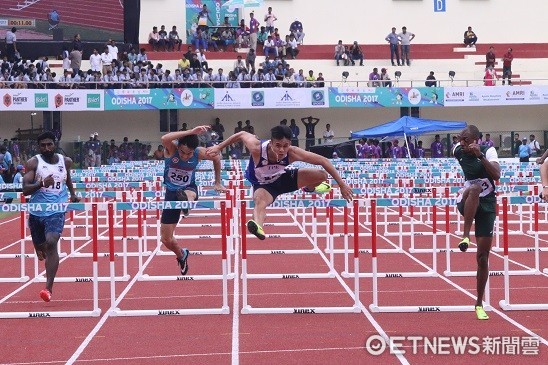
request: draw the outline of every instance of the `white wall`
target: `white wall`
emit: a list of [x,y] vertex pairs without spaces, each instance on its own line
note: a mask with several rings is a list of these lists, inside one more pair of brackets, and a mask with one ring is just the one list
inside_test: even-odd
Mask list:
[[[279,124],[279,120],[295,118],[301,127],[300,118],[312,115],[321,119],[316,130],[317,137],[322,134],[326,123],[330,123],[337,137],[348,137],[350,132],[374,126],[398,118],[399,108],[371,108],[363,109],[355,108],[339,109],[326,109],[280,110],[275,109],[261,110],[184,110],[179,112],[179,126],[186,121],[190,127],[211,123],[219,116],[228,136],[232,133],[237,121],[249,119],[255,127],[256,133],[262,138],[268,138],[270,127]],[[62,118],[63,130],[63,141],[75,141],[79,135],[82,140],[87,140],[90,133],[99,132],[101,141],[113,138],[119,141],[126,136],[131,140],[137,139],[158,143],[162,134],[159,130],[159,114],[156,110],[118,112],[63,112]],[[505,107],[430,108],[421,108],[421,117],[446,120],[462,120],[477,125],[483,132],[514,131],[523,132],[544,130],[548,128],[545,117],[548,113],[548,106],[509,106]],[[2,112],[0,116],[0,139],[13,137],[17,128],[26,129],[30,128],[30,112]],[[40,112],[34,119],[35,127],[42,124],[42,116]],[[543,141],[543,136],[537,133],[537,139],[543,144],[548,144],[548,141]],[[303,127],[300,134],[304,133]]]
[[[407,26],[408,30],[416,34],[415,43],[461,43],[464,31],[471,25],[479,38],[478,43],[547,43],[548,39],[543,27],[548,6],[547,0],[527,0],[526,4],[510,0],[446,0],[446,13],[434,13],[434,0],[265,0],[265,6],[256,10],[261,21],[268,6],[272,6],[273,12],[278,18],[276,25],[284,34],[297,16],[302,23],[306,33],[305,44],[335,44],[339,38],[346,43],[356,40],[364,44],[385,44],[384,38],[393,26],[400,30],[402,26]],[[185,0],[142,0],[140,40],[145,43],[153,25],[176,25],[182,30],[185,17]],[[247,9],[245,21],[250,20]]]

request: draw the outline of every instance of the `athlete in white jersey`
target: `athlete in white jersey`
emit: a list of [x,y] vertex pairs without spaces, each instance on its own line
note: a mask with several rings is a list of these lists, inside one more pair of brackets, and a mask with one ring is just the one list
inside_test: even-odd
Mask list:
[[[250,152],[250,160],[246,174],[246,178],[253,184],[254,190],[253,198],[254,204],[253,219],[247,222],[248,230],[258,238],[264,241],[266,237],[262,226],[266,216],[266,207],[273,203],[278,195],[294,191],[302,188],[308,191],[315,191],[319,193],[324,193],[330,191],[330,185],[325,182],[328,178],[328,174],[332,176],[339,186],[343,198],[349,201],[353,198],[352,190],[342,179],[335,168],[327,158],[291,145],[291,141],[293,134],[290,128],[284,125],[279,125],[271,129],[271,137],[269,141],[262,142],[253,135],[244,131],[236,133],[218,145],[208,148],[207,153],[214,156],[218,155],[223,149],[237,142],[242,141]],[[312,168],[286,169],[287,165],[299,161],[322,166],[324,170]]]
[[[31,195],[30,202],[35,203],[66,203],[68,199],[67,187],[72,202],[80,201],[75,194],[70,175],[70,169],[72,165],[72,159],[55,153],[55,135],[51,132],[45,132],[37,137],[38,148],[40,153],[27,161],[25,174],[23,178],[23,195]],[[54,212],[43,210],[29,213],[29,226],[34,246],[39,260],[45,260],[46,272],[46,287],[40,293],[40,297],[47,302],[51,301],[53,283],[59,264],[59,260],[57,244],[64,227],[65,212]]]

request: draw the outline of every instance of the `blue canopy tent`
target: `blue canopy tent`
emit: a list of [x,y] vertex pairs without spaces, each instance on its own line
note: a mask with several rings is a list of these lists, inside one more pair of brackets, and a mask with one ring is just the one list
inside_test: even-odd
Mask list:
[[[453,121],[444,121],[438,120],[417,118],[408,116],[404,116],[396,120],[374,127],[354,132],[351,133],[351,138],[360,138],[400,136],[404,136],[406,145],[407,143],[407,135],[418,135],[430,132],[453,130],[462,130],[467,126],[467,122]],[[409,156],[409,148],[407,148],[408,154]]]

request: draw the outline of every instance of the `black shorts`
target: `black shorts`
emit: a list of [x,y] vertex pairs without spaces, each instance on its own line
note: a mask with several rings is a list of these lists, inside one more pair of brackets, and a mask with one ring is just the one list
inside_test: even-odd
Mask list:
[[47,216],[38,216],[29,214],[28,225],[31,233],[32,241],[34,245],[40,245],[46,242],[46,233],[56,233],[60,235],[63,231],[65,220],[65,212],[60,212]]
[[274,201],[279,195],[286,193],[292,192],[298,190],[298,169],[292,169],[285,172],[275,181],[271,183],[267,184],[254,184],[253,187],[254,191],[258,189],[264,189],[272,196]]
[[[480,201],[474,218],[475,220],[475,237],[493,237],[493,232],[494,224],[496,217],[496,203],[480,199]],[[464,201],[461,200],[457,205],[459,212],[464,216]]]
[[[174,224],[178,223],[182,209],[165,209],[162,211],[161,220],[161,224]],[[178,201],[176,191],[172,191],[166,189],[164,201]],[[183,189],[186,191],[193,191],[196,195],[196,200],[198,199],[197,186],[194,184],[190,184]]]

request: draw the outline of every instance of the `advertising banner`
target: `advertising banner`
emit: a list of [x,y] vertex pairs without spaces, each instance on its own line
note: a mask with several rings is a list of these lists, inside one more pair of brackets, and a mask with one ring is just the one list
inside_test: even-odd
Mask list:
[[447,87],[444,89],[445,95],[445,106],[485,106],[508,105],[525,105],[548,104],[548,86],[540,85],[542,86],[502,86],[456,87]]
[[215,89],[215,109],[223,109],[284,108],[314,108],[319,107],[324,108],[329,106],[327,96],[327,88],[279,88],[239,89]]
[[39,89],[6,89],[2,91],[2,102],[0,106],[0,110],[7,111],[104,111],[104,95],[103,90],[91,90]]
[[195,88],[189,89],[175,88],[173,89],[111,89],[105,90],[105,110],[146,110],[169,109],[186,109],[213,108],[214,101],[213,88]]
[[[197,26],[199,21],[199,14],[202,10],[204,5],[206,5],[209,13],[210,20],[208,19],[206,24],[199,24],[202,25],[206,25],[211,27],[218,26],[224,23],[224,18],[228,16],[229,23],[233,26],[238,26],[238,10],[234,9],[232,12],[228,7],[222,6],[228,0],[186,0],[185,5],[186,9],[185,30],[193,32]],[[191,36],[188,36],[187,43],[190,43]],[[181,35],[187,32],[180,32]]]
[[365,88],[351,87],[329,87],[329,106],[332,107],[440,107],[444,105],[444,98],[443,88],[429,87],[419,87],[415,88],[403,87],[383,88],[385,87],[369,87]]

